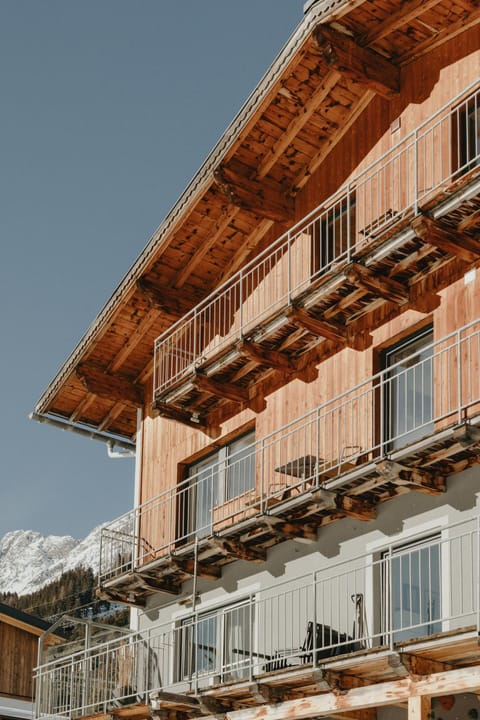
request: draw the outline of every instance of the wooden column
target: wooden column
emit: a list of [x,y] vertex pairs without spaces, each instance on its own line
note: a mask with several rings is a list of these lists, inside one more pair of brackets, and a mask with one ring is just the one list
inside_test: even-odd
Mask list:
[[431,700],[429,696],[413,696],[408,699],[408,720],[429,720],[431,707]]

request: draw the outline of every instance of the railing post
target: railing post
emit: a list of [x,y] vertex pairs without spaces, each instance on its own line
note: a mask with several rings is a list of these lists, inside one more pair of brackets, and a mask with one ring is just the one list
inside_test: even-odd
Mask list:
[[378,421],[380,438],[380,454],[382,458],[386,454],[385,439],[385,432],[386,416],[385,405],[386,383],[386,374],[384,370],[380,376],[379,390],[380,396],[379,404],[375,403],[375,399],[374,394],[375,390],[373,389],[372,403],[373,409],[373,415],[374,415],[376,407],[379,407],[379,417],[378,419],[374,417],[373,427],[375,427]]
[[252,594],[250,594],[249,599],[249,627],[250,631],[249,638],[249,646],[250,650],[249,655],[249,680],[252,681],[253,679],[253,672],[254,632],[253,604],[254,600]]
[[239,325],[240,323],[239,331],[240,339],[242,339],[244,335],[243,330],[244,319],[243,316],[243,269],[241,269],[239,275]]
[[457,356],[457,388],[458,408],[458,412],[457,421],[460,425],[462,421],[462,405],[463,407],[462,398],[462,356],[461,339],[460,330],[457,330],[456,336]]
[[197,345],[198,341],[197,334],[197,305],[194,309],[193,322],[193,354],[192,352],[193,358],[192,369],[194,374],[197,363]]
[[418,175],[419,171],[418,142],[418,129],[415,129],[414,134],[414,204],[413,202],[414,215],[418,214],[418,204],[419,199],[418,195],[419,189],[419,180]]
[[265,476],[265,441],[262,437],[260,445],[260,512],[264,512],[266,505],[265,488],[264,484]]
[[317,621],[317,584],[316,571],[313,571],[312,575],[312,579],[313,611],[313,666],[315,667],[317,663]]
[[99,554],[99,572],[98,576],[99,580],[99,585],[101,585],[103,573],[103,543],[104,529],[102,528],[100,532]]
[[476,588],[476,603],[477,625],[477,637],[480,633],[480,516],[477,514],[476,523],[477,527],[476,531],[477,537],[477,555],[475,564],[477,569]]
[[194,619],[194,650],[192,653],[192,657],[194,665],[192,669],[193,678],[194,682],[194,694],[198,696],[198,669],[197,665],[198,651],[198,616],[195,612]]
[[351,257],[351,249],[352,245],[351,240],[351,220],[350,216],[351,206],[351,189],[350,182],[347,186],[347,205],[346,209],[347,215],[347,262],[350,263]]
[[393,616],[393,584],[392,561],[392,546],[390,545],[388,549],[387,562],[388,574],[388,626],[389,642],[388,642],[390,650],[393,651],[394,647],[394,639]]
[[287,304],[291,306],[291,294],[292,290],[291,273],[291,234],[289,230],[287,236]]

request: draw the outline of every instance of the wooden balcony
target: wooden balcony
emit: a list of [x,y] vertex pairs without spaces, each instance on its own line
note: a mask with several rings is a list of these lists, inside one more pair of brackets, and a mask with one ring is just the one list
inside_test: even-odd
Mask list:
[[49,717],[146,718],[164,711],[174,718],[213,716],[233,710],[277,703],[302,698],[303,703],[316,703],[318,713],[327,699],[344,698],[356,687],[379,693],[377,705],[396,705],[406,701],[416,685],[429,684],[423,694],[445,694],[474,688],[479,679],[478,621],[480,610],[478,590],[479,540],[479,517],[474,513],[426,538],[415,536],[403,547],[386,542],[382,553],[364,553],[338,561],[327,561],[320,569],[261,588],[232,604],[219,600],[219,607],[206,613],[185,609],[183,619],[165,622],[103,644],[86,646],[83,651],[48,662],[36,668],[36,718]]
[[480,259],[480,244],[475,234],[480,220],[480,147],[465,144],[471,121],[478,123],[479,91],[475,86],[456,98],[307,217],[158,338],[155,344],[154,405],[160,414],[211,432],[224,420],[246,406],[260,412],[265,406],[265,396],[295,377],[309,382],[316,377],[315,365],[345,346],[364,351],[371,343],[371,331],[408,308],[430,313],[441,302],[437,292],[462,276],[469,265]]
[[[239,559],[264,564],[270,547],[289,538],[312,543],[324,525],[348,516],[366,522],[376,519],[376,505],[408,491],[440,496],[447,487],[447,478],[478,462],[480,449],[480,319],[422,348],[422,354],[414,354],[331,399],[307,414],[288,423],[266,437],[257,439],[247,448],[201,471],[133,510],[103,530],[100,573],[101,597],[142,606],[152,592],[180,593],[185,580],[195,575],[215,580],[220,577],[223,565]],[[222,494],[222,478],[231,477],[229,495]]]

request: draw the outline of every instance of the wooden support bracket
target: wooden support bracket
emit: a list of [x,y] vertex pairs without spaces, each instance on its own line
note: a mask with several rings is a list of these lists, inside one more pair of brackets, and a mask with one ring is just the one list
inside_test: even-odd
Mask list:
[[76,374],[88,391],[100,397],[135,406],[136,407],[142,406],[144,401],[144,394],[143,387],[133,382],[128,378],[123,376],[108,374],[96,366],[86,363],[82,363],[77,366]]
[[248,389],[229,383],[222,382],[213,379],[200,372],[196,372],[193,383],[200,390],[211,394],[217,397],[222,398],[245,405],[257,413],[265,409],[266,403],[262,395],[252,395]]
[[214,565],[205,565],[201,563],[197,563],[196,567],[193,559],[181,558],[171,556],[170,561],[173,567],[193,577],[195,573],[199,576],[207,579],[216,580],[221,577],[221,567]]
[[249,694],[251,695],[255,702],[262,705],[266,703],[276,703],[286,698],[285,695],[280,688],[269,686],[265,684],[255,683],[250,683],[247,688]]
[[326,25],[321,25],[315,29],[313,35],[314,41],[330,69],[335,70],[354,81],[363,85],[368,89],[389,99],[400,92],[400,69],[384,57],[370,49],[361,47],[349,36]]
[[420,679],[433,673],[445,672],[454,668],[453,666],[447,663],[422,657],[417,655],[405,652],[401,652],[399,658],[401,663],[411,677],[416,680]]
[[222,164],[214,171],[214,177],[218,187],[231,204],[244,209],[256,215],[273,221],[282,222],[291,221],[294,216],[295,201],[278,182],[265,178],[260,180],[249,177],[250,169],[237,162],[234,167]]
[[166,580],[159,582],[148,576],[143,573],[134,573],[133,575],[141,587],[147,591],[152,592],[162,592],[173,595],[178,595],[181,591],[181,583],[173,582]]
[[334,514],[339,513],[365,522],[376,518],[376,507],[370,502],[346,495],[344,495],[320,488],[312,494],[312,499],[315,503],[319,503],[318,509],[331,510]]
[[480,427],[470,425],[465,423],[457,428],[453,432],[453,436],[455,440],[461,447],[466,449],[474,446],[480,444]]

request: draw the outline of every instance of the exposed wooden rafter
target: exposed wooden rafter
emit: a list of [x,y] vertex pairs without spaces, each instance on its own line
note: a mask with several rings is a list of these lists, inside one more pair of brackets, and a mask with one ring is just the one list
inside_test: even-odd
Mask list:
[[376,509],[374,504],[362,499],[360,500],[351,496],[341,494],[321,488],[312,493],[312,502],[317,505],[319,509],[331,510],[335,514],[339,513],[362,521],[369,521],[376,518]]
[[412,62],[425,54],[430,53],[435,49],[476,25],[480,22],[480,6],[477,0],[466,3],[471,9],[467,17],[462,17],[456,22],[447,24],[445,28],[433,36],[427,37],[423,42],[417,43],[413,46],[411,50],[402,55],[400,64],[404,65]]
[[223,164],[216,169],[214,176],[218,187],[233,205],[246,210],[261,217],[280,222],[292,221],[294,217],[294,199],[286,193],[285,189],[275,181],[266,178],[260,181],[249,177],[250,169],[237,162],[235,168]]
[[192,576],[196,574],[200,577],[212,580],[218,580],[221,576],[221,567],[214,565],[207,565],[200,563],[195,564],[194,560],[190,558],[183,558],[172,556],[169,559],[170,564],[175,568],[188,575]]
[[220,427],[212,424],[204,417],[188,411],[173,406],[162,402],[154,401],[153,406],[160,416],[185,424],[202,431],[214,439],[220,435]]
[[195,251],[191,258],[176,276],[172,284],[178,289],[182,287],[187,279],[198,266],[209,251],[222,237],[240,210],[240,207],[229,208],[228,212],[224,213],[219,220],[217,220],[212,229],[209,238],[203,241]]
[[390,14],[381,22],[374,25],[370,31],[359,39],[359,44],[363,46],[367,46],[382,39],[392,33],[404,27],[418,16],[426,12],[439,3],[442,0],[411,0],[402,2],[401,7],[397,11]]
[[371,50],[360,46],[350,37],[326,25],[320,25],[313,33],[314,40],[330,69],[335,70],[355,81],[362,84],[368,89],[389,99],[400,91],[400,69],[383,56]]
[[425,215],[422,215],[412,221],[412,227],[417,236],[423,241],[437,247],[443,251],[454,255],[467,262],[474,262],[480,259],[480,242],[469,235],[444,226],[441,221],[434,220]]
[[119,375],[108,374],[101,369],[87,363],[83,363],[77,366],[76,373],[79,378],[88,391],[100,397],[119,402],[132,405],[136,407],[142,406],[144,401],[144,392],[142,387],[132,382],[129,378]]
[[309,161],[295,179],[293,186],[295,190],[302,188],[308,181],[311,176],[320,166],[335,147],[349,130],[369,104],[375,95],[373,91],[367,89],[364,93],[350,109],[349,115],[341,125],[336,132],[332,133],[327,140],[319,144],[319,150]]
[[299,523],[294,523],[286,521],[274,516],[264,515],[262,521],[272,532],[281,536],[285,539],[302,539],[308,542],[315,542],[317,538],[317,533],[316,529],[313,525],[309,525],[303,522]]
[[260,179],[264,177],[280,158],[286,149],[322,103],[326,98],[341,76],[337,70],[331,70],[315,89],[311,96],[303,106],[299,110],[297,114],[273,146],[269,150],[258,166],[257,171],[257,177]]
[[258,223],[255,229],[248,237],[235,254],[231,261],[226,265],[218,281],[219,286],[236,272],[268,231],[273,226],[273,221],[267,218],[265,218]]

